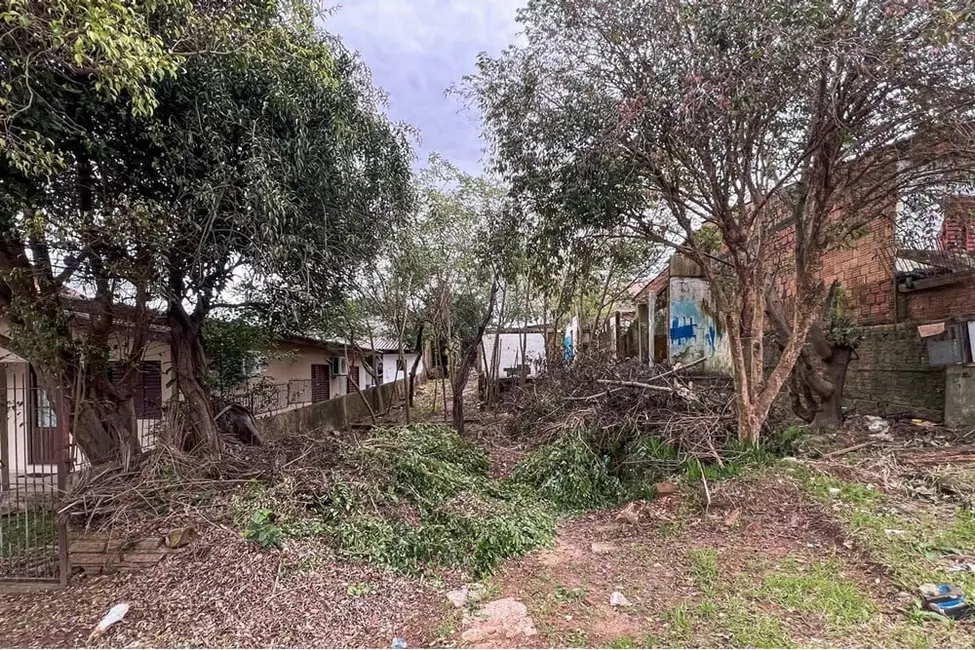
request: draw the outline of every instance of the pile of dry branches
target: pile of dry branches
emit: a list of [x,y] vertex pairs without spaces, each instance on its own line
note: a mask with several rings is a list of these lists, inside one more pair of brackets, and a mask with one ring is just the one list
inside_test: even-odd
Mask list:
[[166,438],[160,440],[126,469],[115,465],[89,468],[77,475],[78,479],[63,499],[59,509],[60,516],[75,526],[88,529],[113,530],[122,535],[134,535],[199,521],[212,523],[210,516],[220,517],[230,495],[243,484],[254,480],[271,481],[285,472],[301,483],[316,484],[323,480],[322,468],[330,466],[337,444],[334,437],[309,435],[268,442],[260,447],[243,445],[231,440],[226,440],[220,454],[188,453]]
[[506,402],[506,409],[512,414],[517,435],[532,445],[546,444],[570,430],[582,429],[633,438],[652,436],[690,456],[713,459],[729,439],[735,436],[735,414],[732,388],[728,379],[694,371],[697,364],[672,367],[661,365],[650,366],[634,361],[618,362],[609,354],[596,352],[580,355],[570,364],[559,364],[548,369],[536,380],[512,391]]

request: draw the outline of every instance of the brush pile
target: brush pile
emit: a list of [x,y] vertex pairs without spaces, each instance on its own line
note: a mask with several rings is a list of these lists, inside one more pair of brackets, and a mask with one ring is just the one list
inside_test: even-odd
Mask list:
[[673,449],[681,456],[702,459],[718,460],[722,449],[735,439],[735,417],[732,387],[729,379],[695,372],[693,365],[685,367],[648,366],[634,361],[619,363],[610,355],[596,352],[578,356],[572,364],[553,367],[534,382],[518,388],[511,393],[505,409],[514,415],[514,433],[531,446],[543,445],[585,430],[590,438],[595,437],[594,446],[604,451],[632,442],[652,438],[660,446]]

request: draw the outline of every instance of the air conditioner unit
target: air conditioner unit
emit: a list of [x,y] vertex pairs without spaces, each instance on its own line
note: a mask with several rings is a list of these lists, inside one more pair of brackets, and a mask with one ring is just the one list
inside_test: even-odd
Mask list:
[[331,360],[331,374],[334,376],[341,376],[348,375],[348,361],[346,357],[333,357]]

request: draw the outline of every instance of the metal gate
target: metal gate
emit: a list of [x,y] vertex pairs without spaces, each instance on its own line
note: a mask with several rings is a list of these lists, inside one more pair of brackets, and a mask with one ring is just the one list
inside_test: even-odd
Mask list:
[[57,519],[57,507],[65,488],[68,470],[69,444],[66,410],[59,391],[40,387],[32,368],[20,358],[0,363],[0,489],[0,591],[30,587],[41,588],[66,584],[68,575],[67,527]]

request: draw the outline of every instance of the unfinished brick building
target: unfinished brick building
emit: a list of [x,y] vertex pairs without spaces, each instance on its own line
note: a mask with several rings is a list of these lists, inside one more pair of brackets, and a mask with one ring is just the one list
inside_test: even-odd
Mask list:
[[[888,415],[905,413],[954,424],[975,423],[975,258],[975,195],[946,195],[935,212],[924,215],[923,233],[908,225],[906,201],[898,201],[888,214],[872,219],[847,246],[826,253],[823,262],[823,278],[828,284],[838,280],[846,295],[850,318],[860,327],[862,338],[846,377],[845,396],[850,405],[865,413]],[[668,334],[671,269],[666,269],[638,294],[640,339],[651,341],[644,356],[659,361],[673,356]],[[793,225],[786,220],[778,227],[778,246],[785,251],[791,250]]]

